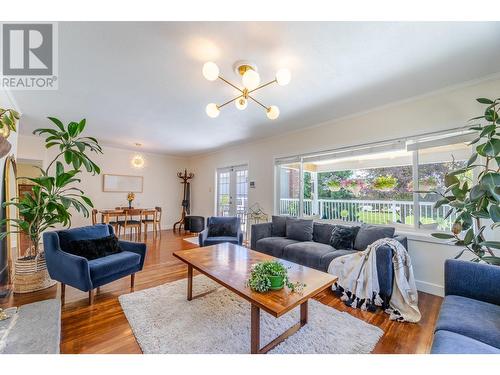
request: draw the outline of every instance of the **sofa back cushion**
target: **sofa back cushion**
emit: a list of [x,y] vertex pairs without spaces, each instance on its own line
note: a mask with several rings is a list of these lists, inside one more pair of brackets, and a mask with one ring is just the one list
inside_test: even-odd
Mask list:
[[110,235],[109,227],[105,224],[96,224],[96,225],[70,229],[58,231],[56,232],[59,238],[60,247],[63,251],[67,251],[70,242],[73,241],[95,239],[106,237]]
[[95,239],[74,240],[69,242],[66,252],[91,260],[103,257],[122,252],[121,251],[117,238],[114,234],[109,236]]
[[284,216],[277,216],[273,215],[272,218],[272,226],[271,233],[272,237],[285,237],[286,235],[286,217]]
[[235,217],[209,217],[208,220],[208,237],[238,237],[238,227],[240,224],[239,218]]
[[354,248],[354,243],[357,235],[360,228],[359,226],[354,226],[334,225],[329,242],[331,246],[338,250],[349,250]]
[[313,237],[313,220],[297,219],[298,218],[286,217],[286,237],[298,241],[312,241]]
[[316,242],[329,245],[334,225],[330,224],[323,223],[319,223],[315,222],[313,225],[313,241]]
[[384,238],[391,238],[394,236],[395,228],[393,227],[387,227],[363,224],[360,228],[357,234],[354,244],[354,249],[359,250],[365,250],[369,245],[378,240]]

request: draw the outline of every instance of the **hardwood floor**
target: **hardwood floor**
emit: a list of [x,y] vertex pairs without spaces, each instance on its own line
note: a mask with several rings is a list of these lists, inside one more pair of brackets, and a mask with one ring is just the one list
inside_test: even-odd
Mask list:
[[[88,294],[67,286],[66,291],[66,302],[62,309],[62,326],[61,353],[142,353],[138,345],[118,301],[118,296],[130,292],[130,276],[100,288],[94,298],[94,304],[88,307]],[[432,335],[442,300],[441,297],[419,292],[419,306],[423,319],[417,324],[393,322],[382,311],[375,314],[349,308],[328,290],[318,295],[316,299],[341,311],[346,311],[356,317],[381,328],[385,333],[375,348],[373,353],[428,353],[432,342]],[[136,274],[134,291],[144,289],[187,277],[187,266],[172,256],[172,252],[179,250],[195,248],[195,245],[183,240],[183,236],[169,230],[160,232],[159,236],[153,236],[152,231],[142,236],[148,247],[144,270]],[[60,298],[60,284],[40,292],[11,295],[0,307],[16,306],[50,298]]]

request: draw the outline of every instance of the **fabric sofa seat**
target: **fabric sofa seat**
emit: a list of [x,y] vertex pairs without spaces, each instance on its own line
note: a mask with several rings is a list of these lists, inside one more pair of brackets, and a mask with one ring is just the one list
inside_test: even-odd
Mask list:
[[260,239],[256,242],[256,246],[255,250],[259,251],[272,256],[282,258],[285,247],[294,244],[299,243],[299,241],[294,240],[283,237],[268,237]]
[[442,305],[438,321],[435,330],[445,330],[469,337],[495,347],[500,348],[500,306],[477,300],[455,295],[451,295],[446,297]]
[[323,255],[320,260],[318,269],[326,272],[332,260],[341,256],[352,254],[357,252],[357,250],[338,250],[334,249],[334,251],[332,251]]
[[230,243],[238,244],[238,239],[234,237],[228,236],[219,236],[217,237],[208,237],[204,242],[204,246],[208,246],[227,242]]
[[469,337],[445,330],[440,330],[435,333],[431,354],[500,354],[500,350],[494,347]]
[[125,251],[120,253],[114,254],[104,257],[88,261],[90,274],[94,284],[98,284],[100,280],[111,274],[115,275],[124,272],[122,271],[127,271],[139,270],[141,261],[141,257],[139,254]]
[[238,245],[242,245],[243,241],[243,233],[241,229],[241,222],[239,217],[209,217],[207,220],[207,227],[199,233],[198,237],[199,239],[199,244],[201,247],[219,244],[222,243],[232,243]]
[[320,269],[321,267],[321,260],[324,255],[331,253],[335,250],[332,246],[316,242],[310,241],[306,241],[288,245],[284,248],[282,257],[287,260],[304,265],[311,268]]

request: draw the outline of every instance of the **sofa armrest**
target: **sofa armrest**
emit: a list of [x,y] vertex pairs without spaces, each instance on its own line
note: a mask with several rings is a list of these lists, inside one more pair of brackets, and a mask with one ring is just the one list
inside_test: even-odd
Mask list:
[[445,280],[445,295],[456,295],[494,304],[500,306],[500,289],[498,285],[500,278],[500,267],[495,265],[481,264],[468,261],[464,261],[452,259],[445,260],[445,270],[444,274]]
[[263,238],[270,237],[272,236],[272,221],[267,223],[253,224],[251,227],[251,248],[252,250],[256,250],[256,245],[257,241]]
[[199,233],[198,238],[199,236],[199,246],[202,247],[203,247],[206,239],[207,239],[208,235],[208,227],[203,230],[203,231]]
[[140,269],[142,270],[144,263],[145,259],[146,251],[147,248],[145,243],[140,243],[121,240],[118,241],[121,250],[126,251],[132,252],[140,255],[141,256]]
[[53,232],[47,232],[43,234],[44,250],[48,272],[51,278],[62,283],[67,284],[83,291],[88,291],[93,289],[88,262],[86,258],[74,255],[61,250],[57,233]]
[[406,236],[400,235],[395,235],[393,238],[402,244],[407,251],[408,249],[408,241]]

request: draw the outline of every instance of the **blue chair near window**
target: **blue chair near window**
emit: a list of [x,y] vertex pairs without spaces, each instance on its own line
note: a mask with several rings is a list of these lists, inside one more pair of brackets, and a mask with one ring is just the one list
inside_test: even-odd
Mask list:
[[89,240],[103,238],[115,234],[112,225],[101,224],[91,226],[44,233],[43,237],[45,257],[49,274],[51,278],[61,283],[61,298],[64,304],[65,286],[66,284],[85,292],[89,291],[89,304],[92,304],[94,289],[126,276],[131,276],[131,288],[134,288],[135,274],[143,268],[146,251],[146,245],[142,243],[136,243],[122,240],[118,241],[121,252],[95,259],[89,260],[83,257],[71,254],[65,251],[70,241]]
[[240,218],[236,217],[209,217],[207,220],[207,226],[199,235],[199,244],[201,247],[213,245],[226,242],[235,244],[242,245],[243,241],[243,233],[241,229],[241,225]]

